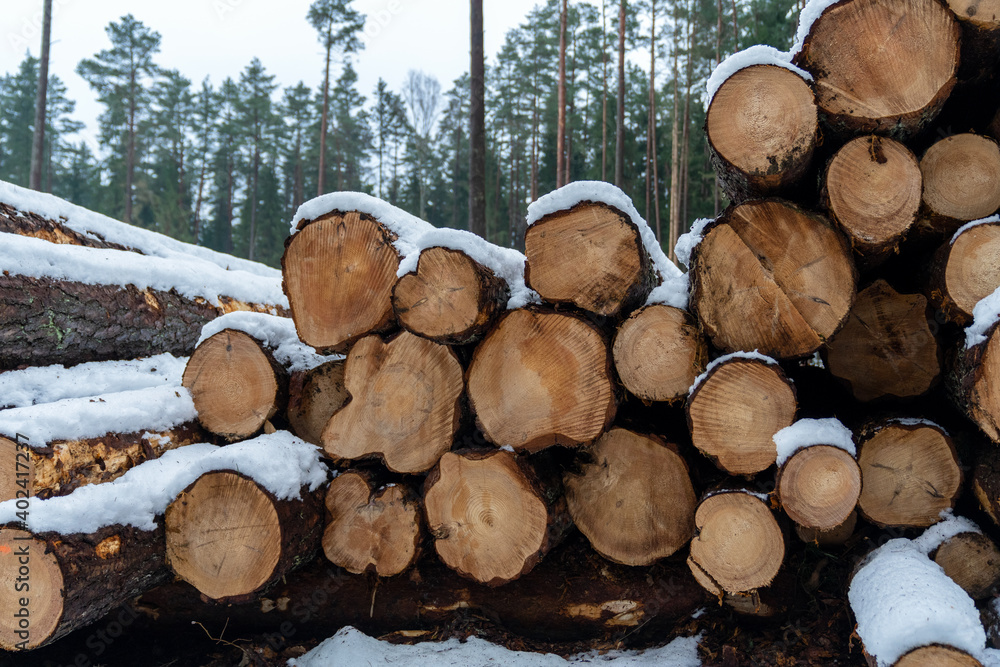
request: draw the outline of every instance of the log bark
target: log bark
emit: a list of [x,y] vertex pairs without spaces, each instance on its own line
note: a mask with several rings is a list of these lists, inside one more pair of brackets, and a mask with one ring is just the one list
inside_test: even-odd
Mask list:
[[0,232],[10,233],[42,239],[52,243],[77,245],[96,248],[128,251],[133,249],[123,245],[84,235],[65,225],[60,221],[50,219],[30,211],[22,211],[7,203],[0,202]]
[[492,326],[503,311],[509,296],[509,289],[505,281],[461,251],[436,246],[421,252],[416,271],[402,276],[393,287],[392,304],[397,319],[402,327],[415,334],[439,343],[462,345],[475,342]]
[[230,604],[251,601],[295,568],[312,559],[318,548],[322,529],[322,512],[320,494],[301,489],[299,499],[279,499],[253,480],[235,471],[214,471],[202,475],[174,500],[165,513],[167,564],[176,575],[196,588],[209,599]]
[[972,490],[980,506],[996,525],[1000,525],[1000,451],[997,447],[988,446],[980,448],[973,473]]
[[812,89],[802,77],[788,69],[772,65],[754,65],[740,70],[724,81],[713,97],[707,113],[706,132],[714,169],[726,194],[732,202],[739,203],[751,199],[783,194],[788,195],[807,173],[812,161],[818,130],[817,107]]
[[[164,531],[162,525],[149,532],[126,526],[109,526],[90,534],[32,533],[18,526],[0,526],[0,581],[6,582],[4,595],[0,596],[0,648],[6,651],[30,650],[50,643],[101,618],[109,612],[135,597],[170,580],[170,574],[164,562]],[[30,587],[18,592],[15,588],[18,576]],[[20,613],[28,613],[26,627],[22,627]]]
[[276,633],[287,621],[297,634],[275,638],[295,642],[300,633],[326,638],[336,628],[351,625],[375,636],[404,629],[432,629],[474,615],[492,619],[511,632],[544,641],[567,641],[621,637],[640,628],[667,631],[673,623],[706,603],[706,597],[685,566],[669,559],[648,568],[634,568],[611,563],[593,553],[581,536],[574,537],[555,550],[531,572],[499,590],[459,577],[435,558],[423,558],[411,575],[379,579],[351,574],[320,559],[278,585],[258,604],[225,607],[204,604],[192,588],[181,582],[164,586],[142,597],[138,605],[156,616],[158,624],[168,627],[188,625],[196,619],[217,632],[227,623],[243,632]]
[[835,530],[849,520],[856,508],[861,491],[861,471],[854,457],[845,450],[830,445],[815,445],[797,451],[779,468],[776,480],[777,496],[784,511],[799,527],[819,532],[827,532]]
[[799,358],[813,353],[843,325],[855,295],[856,273],[846,241],[821,218],[780,200],[761,200],[730,207],[715,223],[705,228],[703,240],[693,250],[691,258],[691,306],[714,346],[724,351],[756,350],[779,359]]
[[341,360],[327,362],[308,371],[299,371],[291,374],[289,384],[289,394],[287,417],[291,430],[300,438],[315,445],[322,446],[322,432],[332,416],[346,404],[350,397],[344,382],[346,361]]
[[920,163],[923,180],[923,226],[941,234],[951,234],[964,223],[991,215],[1000,207],[1000,145],[990,137],[968,133],[952,135],[939,140],[926,151]]
[[778,573],[784,560],[785,547],[783,534],[768,504],[758,496],[738,490],[710,494],[700,502],[695,513],[695,535],[692,540],[688,564],[696,580],[713,595],[746,594],[770,585]]
[[403,331],[387,343],[377,336],[367,336],[353,345],[346,359],[344,385],[352,399],[331,417],[322,434],[323,447],[331,457],[341,460],[354,460],[367,457],[380,457],[393,472],[414,473],[430,470],[451,447],[460,423],[463,386],[462,368],[455,353],[449,348]]
[[400,257],[393,245],[396,236],[372,217],[362,213],[335,211],[314,220],[300,222],[298,232],[288,239],[282,259],[283,285],[300,338],[323,354],[344,353],[353,342],[370,333],[386,331],[395,325],[391,299]]
[[795,529],[798,537],[804,542],[814,543],[820,546],[836,546],[844,544],[853,536],[857,523],[857,511],[853,510],[845,521],[841,524],[829,530],[818,530],[796,525]]
[[594,445],[581,453],[585,461],[579,473],[566,471],[563,479],[570,516],[598,553],[612,561],[632,566],[647,565],[673,554],[689,541],[693,533],[693,515],[697,500],[691,482],[687,464],[677,451],[677,447],[656,437],[614,427],[598,439]]
[[[56,440],[39,447],[18,448],[16,441],[0,435],[0,502],[14,498],[22,487],[31,496],[41,499],[65,495],[82,486],[113,481],[144,461],[157,458],[165,452],[189,444],[206,441],[207,435],[196,423],[186,423],[165,431],[121,434],[111,433],[95,438],[75,440]],[[26,487],[19,484],[23,479]]]
[[917,420],[887,421],[873,423],[862,430],[858,461],[862,475],[862,489],[857,508],[867,520],[880,527],[927,527],[939,521],[941,511],[954,507],[962,489],[962,473],[958,456],[951,438],[942,428],[934,424]]
[[666,305],[654,304],[639,309],[619,326],[612,345],[613,358],[618,377],[629,392],[644,401],[676,402],[685,398],[696,377],[704,370],[707,359],[707,345],[693,318],[686,311]]
[[838,150],[827,166],[823,187],[823,200],[831,220],[835,222],[849,240],[853,249],[867,268],[876,266],[898,251],[899,244],[916,219],[920,206],[922,191],[922,176],[917,159],[904,144],[878,135],[870,135],[853,139]]
[[952,580],[960,586],[975,600],[979,600],[993,597],[1000,586],[1000,551],[992,540],[984,534],[976,532],[964,532],[947,539],[938,547],[933,555],[934,560]]
[[193,352],[185,368],[182,383],[191,393],[198,415],[198,421],[206,429],[231,441],[247,439],[261,431],[266,423],[288,406],[288,371],[275,360],[271,349],[249,334],[236,330],[226,329],[206,339]]
[[954,401],[965,414],[991,439],[996,443],[1000,443],[1000,378],[1000,325],[994,324],[985,333],[985,341],[966,348],[959,342],[954,369],[948,377],[949,389]]
[[929,296],[933,305],[941,311],[948,320],[965,327],[973,321],[972,312],[977,302],[989,295],[1000,285],[1000,221],[975,225],[967,229],[940,247],[932,262]]
[[922,294],[901,294],[880,278],[859,293],[845,325],[829,342],[824,352],[825,361],[832,375],[843,381],[859,401],[870,401],[887,396],[909,398],[926,394],[941,378],[941,351],[928,314],[927,300]]
[[180,356],[189,355],[196,344],[201,326],[221,314],[211,304],[188,299],[172,292],[138,289],[133,286],[92,285],[75,282],[39,279],[16,275],[0,275],[0,369],[58,364],[69,365],[85,362],[150,356],[165,352]]
[[567,513],[565,499],[557,492],[543,486],[531,468],[514,454],[501,450],[466,450],[446,453],[426,479],[424,489],[424,506],[429,530],[435,541],[435,549],[443,562],[462,576],[492,587],[506,584],[530,572],[552,547],[560,541],[572,523]]
[[725,472],[736,475],[751,475],[766,469],[775,463],[777,454],[773,438],[774,434],[793,423],[797,409],[796,395],[793,386],[780,367],[752,358],[732,357],[711,369],[690,395],[686,407],[687,422],[694,446]]
[[828,128],[836,135],[847,136],[863,133],[877,133],[900,139],[910,137],[933,121],[955,85],[959,56],[959,29],[953,14],[941,3],[934,0],[908,0],[889,4],[876,0],[847,0],[832,4],[813,24],[794,62],[814,75],[817,104]]
[[478,426],[489,441],[499,445],[509,445],[520,451],[535,452],[553,445],[576,446],[596,439],[611,425],[617,407],[612,380],[611,358],[607,342],[598,329],[581,317],[539,309],[519,309],[508,312],[477,347],[466,375],[468,398]]
[[587,201],[578,204],[571,209],[553,213],[542,218],[528,228],[525,238],[525,281],[549,304],[566,304],[607,317],[616,318],[626,314],[644,301],[654,286],[654,277],[649,256],[642,242],[640,231],[626,214],[604,203]]

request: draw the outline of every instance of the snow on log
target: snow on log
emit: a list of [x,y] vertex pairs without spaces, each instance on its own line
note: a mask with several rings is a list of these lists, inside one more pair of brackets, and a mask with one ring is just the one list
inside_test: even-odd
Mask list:
[[868,133],[888,134],[900,140],[911,136],[933,121],[954,87],[959,59],[959,28],[954,16],[943,3],[932,0],[904,0],[887,4],[879,0],[813,1],[801,14],[794,63],[814,75],[817,104],[826,124],[838,136]]
[[952,398],[964,413],[994,442],[1000,442],[1000,323],[1000,288],[997,288],[991,295],[979,301],[973,309],[973,322],[966,330],[965,346],[957,349],[954,367],[947,379]]
[[[80,488],[69,495],[34,501],[26,514],[15,499],[0,503],[0,581],[14,581],[19,567],[18,549],[27,549],[31,564],[31,595],[23,599],[14,595],[0,596],[0,648],[11,651],[38,648],[100,618],[123,603],[172,578],[165,564],[165,537],[163,516],[170,503],[194,480],[206,472],[238,467],[243,474],[255,479],[277,497],[297,498],[301,491],[314,491],[327,479],[327,470],[320,461],[317,449],[283,432],[223,448],[205,444],[195,444],[165,453],[161,458],[143,463],[113,482]],[[24,636],[15,614],[24,608],[31,617],[30,634]]]
[[245,272],[275,281],[280,279],[280,271],[262,264],[173,239],[164,235],[113,219],[54,196],[0,181],[0,231],[39,238],[53,243],[79,245],[97,248],[124,250],[166,259],[197,260],[214,264],[222,269]]
[[965,223],[993,215],[1000,207],[1000,145],[991,137],[969,133],[952,135],[939,140],[928,149],[921,160],[920,167],[923,178],[923,224],[933,229],[950,235]]
[[714,346],[726,352],[756,350],[779,359],[799,358],[813,353],[843,325],[855,296],[856,273],[849,249],[843,237],[824,219],[783,200],[770,199],[749,202],[731,207],[718,219],[700,228],[701,239],[690,254],[691,307]]
[[912,542],[904,539],[893,539],[869,554],[856,570],[849,587],[848,599],[857,621],[857,633],[872,664],[878,667],[911,667],[924,666],[970,667],[980,665],[978,658],[984,653],[986,640],[978,611],[972,599]]
[[170,450],[204,440],[204,433],[195,422],[195,410],[189,391],[179,386],[155,386],[91,397],[66,398],[54,402],[0,411],[0,501],[14,498],[20,491],[41,498],[68,493],[81,486],[106,482],[116,479],[138,464],[158,457]]
[[940,310],[951,321],[966,326],[972,322],[975,305],[1000,287],[1000,216],[995,215],[968,223],[955,232],[950,241],[939,248],[931,264],[931,278],[928,292],[931,303]]
[[179,257],[149,257],[130,252],[54,244],[37,239],[0,232],[0,368],[12,368],[24,365],[71,364],[117,358],[134,358],[162,353],[187,354],[193,349],[199,327],[220,314],[235,310],[277,311],[287,304],[277,280],[240,271],[229,271],[198,259]]
[[925,530],[914,542],[918,547],[942,567],[945,573],[974,599],[979,600],[994,596],[1000,583],[1000,549],[974,522],[964,517],[956,516],[946,511],[947,518]]

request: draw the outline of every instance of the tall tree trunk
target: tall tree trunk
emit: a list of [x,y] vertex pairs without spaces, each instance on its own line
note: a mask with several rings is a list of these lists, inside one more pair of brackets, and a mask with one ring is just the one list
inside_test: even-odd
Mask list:
[[[657,241],[661,240],[658,187],[658,169],[656,135],[655,55],[656,51],[655,47],[656,35],[655,28],[656,6],[656,0],[651,0],[651,37],[650,50],[651,54],[650,75],[649,130],[651,150],[651,159],[649,166],[652,170],[652,193],[655,215],[655,234]],[[647,221],[650,215],[647,210]]]
[[318,181],[317,196],[324,194],[325,153],[329,102],[329,79],[332,44],[332,33],[328,31],[326,43],[326,51],[325,72],[323,88],[323,102],[321,116],[320,139],[318,170]]
[[565,163],[566,159],[565,150],[566,97],[566,48],[567,0],[562,0],[560,18],[559,49],[558,97],[557,136],[557,146],[556,187],[558,188],[565,184]]
[[248,259],[252,261],[255,256],[256,219],[258,196],[258,183],[260,160],[259,144],[255,148],[253,163],[252,183],[251,190],[252,192],[251,211],[248,250]]
[[200,244],[201,224],[201,209],[203,198],[207,167],[207,154],[203,154],[201,160],[201,165],[199,173],[199,180],[197,192],[196,201],[193,212],[193,226],[194,242],[196,245]]
[[625,93],[625,36],[626,0],[621,0],[619,13],[618,80],[616,139],[615,168],[615,186],[623,188],[624,168],[624,115]]
[[133,69],[131,76],[129,95],[129,110],[127,144],[126,171],[125,199],[124,222],[131,224],[132,217],[134,166],[135,143],[136,135],[135,126],[136,104],[136,74]]
[[740,50],[739,39],[737,0],[732,0],[733,18],[734,41],[733,52],[734,54]]
[[680,189],[679,176],[679,115],[680,111],[679,96],[679,73],[678,66],[677,41],[676,34],[673,43],[673,80],[674,88],[673,113],[671,133],[671,172],[670,181],[668,225],[668,253],[671,260],[675,260],[674,247],[680,234],[679,193]]
[[602,132],[601,155],[601,181],[607,181],[607,172],[606,156],[607,150],[607,100],[608,96],[607,77],[607,67],[608,63],[607,50],[606,25],[605,11],[606,9],[606,0],[602,0],[602,111]]
[[51,27],[52,0],[45,0],[43,7],[43,22],[42,39],[36,102],[36,107],[29,182],[29,188],[36,190],[41,190],[41,180],[45,139],[49,54]]
[[482,237],[486,238],[485,187],[486,152],[485,141],[485,78],[483,32],[483,0],[470,0],[471,18],[470,34],[471,40],[470,84],[470,163],[469,230]]
[[530,198],[532,202],[538,198],[538,160],[537,141],[539,125],[539,120],[537,106],[537,66],[535,72],[536,77],[532,105],[532,112],[533,118],[532,122],[531,169]]
[[[693,72],[693,59],[691,55],[693,48],[693,37],[695,29],[694,20],[689,20],[687,39],[687,54],[685,102],[683,120],[682,153],[681,161],[682,199],[681,210],[682,220],[686,221],[688,217],[689,191],[690,181],[689,177],[690,127],[690,113],[691,91]],[[688,16],[694,16],[692,1],[692,9]]]
[[[564,169],[563,184],[569,183],[572,179],[571,167],[573,150],[572,135],[572,122],[569,124],[564,124],[564,142],[565,146]],[[574,31],[570,46],[572,50],[572,67],[570,71],[568,80],[575,83],[576,54],[575,49],[575,44],[576,32]],[[575,112],[575,86],[567,98],[567,111],[569,119],[573,119]]]
[[455,158],[453,168],[453,187],[452,227],[457,229],[460,216],[460,203],[457,194],[458,187],[460,180],[460,165],[461,147],[463,139],[461,125],[457,125],[455,131]]
[[231,159],[227,159],[227,190],[225,227],[223,241],[223,251],[231,254],[233,250],[232,235],[233,203],[234,177],[233,179],[234,164]]

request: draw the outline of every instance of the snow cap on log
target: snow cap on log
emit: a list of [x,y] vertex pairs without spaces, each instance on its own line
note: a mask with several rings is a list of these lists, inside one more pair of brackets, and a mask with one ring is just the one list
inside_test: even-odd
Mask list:
[[44,240],[0,232],[0,243],[5,251],[0,254],[0,272],[34,278],[70,281],[91,285],[132,285],[141,290],[151,289],[167,292],[174,290],[177,294],[190,299],[203,299],[218,308],[223,306],[220,296],[248,303],[288,309],[288,301],[282,291],[280,278],[257,275],[244,271],[228,271],[212,263],[179,254],[167,258],[146,256],[131,252],[52,243]]
[[761,65],[771,65],[786,69],[796,74],[809,83],[813,81],[812,75],[792,63],[792,53],[781,51],[771,46],[757,44],[733,54],[724,59],[713,71],[706,83],[706,91],[705,110],[709,107],[716,93],[725,81],[739,71],[752,66]]
[[167,352],[159,355],[133,360],[116,360],[100,362],[88,362],[67,368],[61,364],[31,367],[25,369],[0,373],[0,408],[23,407],[53,402],[65,399],[95,396],[103,394],[155,387],[180,385],[187,357],[177,358]]
[[49,194],[39,192],[0,181],[0,204],[6,204],[16,209],[18,217],[25,217],[24,212],[48,219],[94,243],[113,244],[151,257],[186,260],[197,259],[212,263],[225,270],[245,272],[280,282],[280,271],[262,264],[173,239],[167,236],[116,220]]
[[680,236],[675,245],[675,255],[679,261],[686,267],[690,267],[690,260],[691,254],[696,246],[703,240],[703,233],[706,226],[714,222],[716,218],[701,218],[694,221],[689,230]]
[[986,342],[988,333],[1000,319],[1000,288],[997,288],[992,294],[979,301],[973,309],[973,323],[966,330],[965,347],[968,349],[980,344]]
[[773,437],[777,451],[777,458],[776,463],[780,468],[797,450],[816,445],[828,445],[842,449],[852,456],[856,456],[856,448],[851,431],[835,418],[826,418],[822,419],[801,419],[789,426],[777,432]]
[[[113,482],[83,487],[66,496],[33,501],[26,526],[31,532],[92,533],[106,526],[125,525],[148,531],[156,529],[157,519],[180,493],[206,472],[232,470],[252,479],[280,499],[298,499],[303,486],[312,492],[327,480],[328,468],[320,461],[320,450],[285,431],[278,432],[224,447],[205,444],[195,444],[169,451],[157,459],[144,462]],[[0,502],[0,525],[18,523],[16,500]]]
[[955,231],[949,242],[952,246],[960,236],[968,230],[979,225],[996,223],[1000,222],[1000,215],[992,215],[987,217],[971,221],[966,223]]
[[246,333],[271,350],[275,360],[291,372],[308,371],[328,361],[343,359],[342,355],[325,356],[317,354],[313,348],[302,343],[299,339],[292,319],[263,313],[238,311],[221,316],[202,326],[201,335],[196,345],[200,345],[210,337],[224,330],[236,330]]
[[974,522],[964,517],[954,515],[951,509],[941,511],[942,521],[928,528],[918,537],[913,540],[913,545],[925,555],[929,555],[950,539],[962,533],[982,533],[980,527]]
[[720,365],[734,359],[746,359],[760,361],[768,365],[777,366],[779,365],[778,361],[771,357],[763,354],[756,350],[746,352],[742,350],[721,356],[709,363],[704,372],[697,376],[688,391],[689,395],[705,380],[710,372]]
[[983,655],[986,639],[974,601],[912,542],[905,539],[894,539],[870,554],[854,576],[849,587],[848,598],[857,620],[857,631],[868,653],[876,659],[878,667],[889,667],[911,650],[934,644],[950,646],[974,656]]

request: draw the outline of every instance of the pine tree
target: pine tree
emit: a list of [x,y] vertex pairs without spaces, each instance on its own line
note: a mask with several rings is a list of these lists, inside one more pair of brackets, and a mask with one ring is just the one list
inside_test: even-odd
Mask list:
[[216,120],[219,108],[218,99],[207,76],[194,99],[192,112],[195,126],[195,143],[193,147],[193,168],[196,172],[194,187],[194,203],[192,209],[192,235],[196,243],[201,244],[203,240],[202,210],[207,190],[206,187],[211,165],[211,154],[214,148],[217,136]]
[[241,215],[238,251],[252,261],[256,257],[258,211],[260,200],[259,180],[262,161],[266,152],[273,152],[276,145],[278,120],[273,111],[271,95],[276,88],[273,75],[266,74],[263,64],[255,57],[241,75],[236,110],[241,131],[243,147],[246,152],[244,163],[247,167],[246,178],[246,195]]
[[307,170],[310,171],[306,161],[308,147],[307,143],[310,137],[308,130],[316,121],[311,90],[304,83],[300,82],[294,87],[285,89],[280,108],[280,113],[286,126],[283,135],[285,140],[282,145],[283,160],[284,217],[290,219],[296,210],[305,200]]
[[190,88],[192,83],[175,70],[163,71],[163,76],[154,86],[152,93],[155,106],[151,116],[152,156],[150,171],[152,177],[150,185],[151,209],[149,213],[157,231],[187,242],[195,241],[197,237],[192,222],[190,175],[191,136],[195,128],[195,100]]
[[0,97],[0,115],[4,122],[4,154],[0,174],[0,178],[26,188],[29,182],[32,139],[32,130],[35,112],[38,60],[27,53],[15,74],[5,76],[3,91]]

